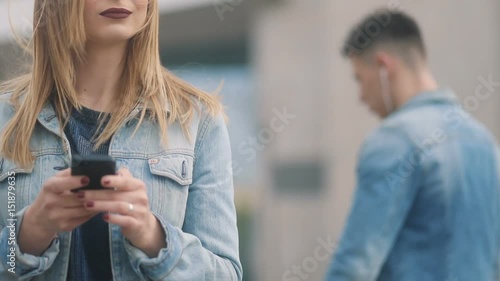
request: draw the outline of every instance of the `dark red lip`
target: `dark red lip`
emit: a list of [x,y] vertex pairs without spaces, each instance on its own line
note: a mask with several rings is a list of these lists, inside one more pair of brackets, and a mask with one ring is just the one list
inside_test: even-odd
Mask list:
[[122,8],[111,8],[106,10],[99,14],[102,16],[113,19],[122,19],[126,18],[132,14],[132,12],[126,9]]

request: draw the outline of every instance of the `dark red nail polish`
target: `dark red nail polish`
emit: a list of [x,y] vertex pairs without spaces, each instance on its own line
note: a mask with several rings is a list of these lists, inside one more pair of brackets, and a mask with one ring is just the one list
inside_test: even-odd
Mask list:
[[90,183],[90,179],[87,177],[85,177],[81,179],[81,184],[85,186],[89,184]]
[[78,192],[77,194],[77,198],[82,199],[85,197],[85,193],[83,192]]
[[105,214],[104,213],[103,218],[105,221],[109,220],[109,216],[110,218],[109,214]]
[[87,208],[91,208],[94,207],[94,202],[92,201],[88,201],[90,202],[86,202],[85,205]]

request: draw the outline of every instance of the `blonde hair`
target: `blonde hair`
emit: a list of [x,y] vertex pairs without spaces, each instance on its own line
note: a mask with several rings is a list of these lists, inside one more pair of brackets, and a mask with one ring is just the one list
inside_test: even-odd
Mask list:
[[[66,124],[72,109],[81,107],[75,87],[76,77],[76,66],[85,60],[85,51],[86,37],[84,21],[84,1],[68,0],[35,0],[33,37],[27,48],[33,59],[28,73],[3,83],[0,92],[13,92],[10,101],[16,110],[13,118],[8,122],[0,140],[0,150],[5,157],[24,167],[33,164],[34,158],[29,145],[38,116],[46,102],[52,97],[60,124]],[[145,26],[129,41],[124,70],[121,79],[119,92],[121,94],[106,126],[103,132],[96,140],[96,147],[106,142],[120,129],[122,123],[139,102],[145,103],[136,130],[145,118],[147,109],[151,111],[150,117],[156,121],[162,134],[162,140],[166,142],[166,134],[168,125],[176,121],[180,123],[186,136],[190,138],[187,128],[192,119],[195,110],[200,111],[196,100],[201,102],[210,114],[214,115],[222,112],[222,107],[217,97],[203,92],[188,84],[171,73],[161,65],[158,40],[159,16],[157,0],[149,0]],[[167,119],[166,105],[168,101],[170,111]]]

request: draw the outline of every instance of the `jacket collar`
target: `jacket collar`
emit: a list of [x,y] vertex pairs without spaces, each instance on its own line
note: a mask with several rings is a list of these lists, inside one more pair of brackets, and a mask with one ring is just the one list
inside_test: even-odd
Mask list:
[[459,102],[456,96],[452,90],[444,88],[433,91],[427,91],[421,92],[411,99],[406,103],[397,109],[396,112],[425,105],[436,104],[458,104]]

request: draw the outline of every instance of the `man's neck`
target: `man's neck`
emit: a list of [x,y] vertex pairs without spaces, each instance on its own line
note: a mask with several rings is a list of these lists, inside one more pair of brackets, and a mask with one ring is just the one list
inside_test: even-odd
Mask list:
[[395,104],[396,108],[401,107],[414,97],[419,94],[423,92],[433,91],[438,90],[439,86],[432,74],[427,68],[426,68],[416,73],[415,72],[411,73],[413,74],[403,75],[400,81],[399,85],[395,85],[397,88],[397,94],[395,98]]
[[83,106],[99,111],[109,111],[111,108],[112,100],[115,98],[123,71],[126,48],[126,43],[121,45],[107,46],[96,46],[91,44],[87,44],[85,61],[77,67],[77,73],[76,90],[79,95],[79,100]]

